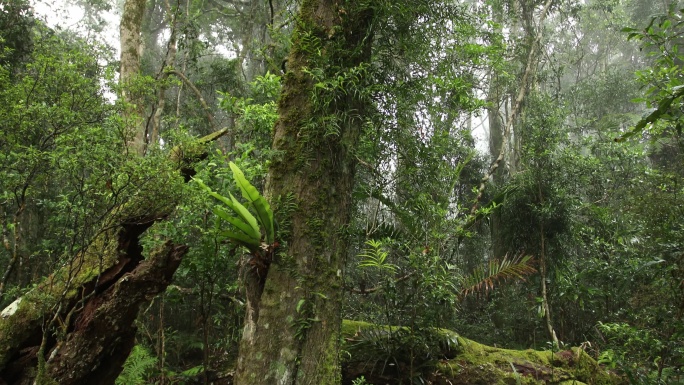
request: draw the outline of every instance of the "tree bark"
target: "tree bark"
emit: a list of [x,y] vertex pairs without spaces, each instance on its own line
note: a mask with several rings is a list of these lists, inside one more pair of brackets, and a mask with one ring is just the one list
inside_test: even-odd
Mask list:
[[104,292],[88,301],[74,323],[74,328],[63,343],[58,344],[48,360],[47,374],[50,379],[61,385],[78,384],[113,384],[133,346],[137,329],[133,322],[137,316],[140,305],[149,302],[152,298],[166,289],[183,256],[187,251],[187,246],[177,245],[167,242],[163,247],[155,251],[129,273],[126,273]]
[[[539,258],[540,262],[540,269],[541,287],[542,303],[547,331],[554,345],[555,346],[559,346],[559,341],[553,325],[551,311],[548,298],[547,278],[548,262],[546,252],[546,245],[544,219],[540,218],[539,228],[540,240],[540,254]],[[544,206],[544,196],[542,192],[541,184],[538,184],[538,200],[540,205]]]
[[72,384],[113,383],[130,350],[135,333],[134,321],[140,304],[145,302],[147,295],[153,296],[164,290],[186,249],[168,244],[145,260],[139,242],[140,235],[160,217],[156,215],[135,218],[125,215],[118,223],[100,234],[87,249],[77,255],[68,266],[56,272],[40,285],[16,301],[2,312],[0,323],[0,377],[6,384],[30,384],[37,375],[37,384]]
[[541,12],[538,23],[539,29],[530,47],[527,58],[527,62],[519,86],[516,98],[513,102],[513,109],[508,117],[503,132],[503,138],[498,157],[494,160],[489,169],[480,182],[475,202],[471,209],[471,216],[475,215],[487,184],[497,170],[503,163],[505,155],[509,145],[510,134],[512,129],[513,124],[518,117],[521,111],[523,102],[529,89],[532,85],[538,63],[538,55],[539,43],[541,42],[544,23],[553,0],[547,0]]
[[[254,295],[257,299],[246,319],[236,377],[236,384],[335,384],[340,382],[339,349],[342,290],[342,261],[348,248],[344,231],[350,219],[351,199],[356,161],[352,153],[359,138],[364,105],[353,92],[337,94],[329,104],[323,102],[329,95],[314,86],[334,76],[342,75],[370,59],[370,40],[371,10],[360,5],[361,1],[346,1],[344,8],[332,0],[307,0],[302,2],[299,20],[295,29],[279,106],[279,118],[274,131],[273,148],[278,155],[269,168],[266,193],[278,211],[280,231],[277,237],[282,245],[274,257],[266,276],[251,275],[252,279],[265,281],[262,294],[258,295],[260,282],[256,282]],[[311,74],[319,70],[324,71],[326,79],[313,79]],[[324,125],[331,120],[338,123],[332,131]],[[294,208],[288,211],[282,203],[289,200]]]
[[[501,151],[504,144],[504,125],[502,119],[500,108],[502,104],[507,103],[506,96],[500,92],[503,88],[498,79],[498,76],[493,72],[490,78],[490,86],[488,98],[487,117],[488,121],[489,133],[488,143],[491,159],[496,159]],[[501,210],[495,210],[490,215],[490,230],[492,246],[492,258],[498,259],[504,257],[506,253],[506,246],[503,234],[501,232]],[[500,173],[493,173],[491,176],[491,182],[495,185],[505,182],[507,176]],[[505,158],[500,162],[505,168]],[[497,15],[499,20],[501,15]]]

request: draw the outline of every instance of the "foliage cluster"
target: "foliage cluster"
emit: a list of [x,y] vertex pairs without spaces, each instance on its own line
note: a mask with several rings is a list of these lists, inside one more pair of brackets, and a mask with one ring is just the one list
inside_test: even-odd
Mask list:
[[[130,166],[123,155],[123,144],[115,115],[116,107],[107,103],[101,83],[112,74],[96,60],[102,52],[67,34],[57,34],[42,26],[37,26],[28,33],[32,43],[30,52],[25,52],[25,63],[17,64],[10,61],[0,67],[0,96],[2,124],[0,146],[0,215],[5,243],[2,256],[6,270],[3,287],[11,277],[11,283],[24,287],[35,274],[44,274],[88,243],[100,226],[102,217],[116,205],[122,203],[133,188],[134,170],[118,172]],[[16,57],[10,51],[4,51],[2,57]],[[23,271],[13,270],[23,266]]]

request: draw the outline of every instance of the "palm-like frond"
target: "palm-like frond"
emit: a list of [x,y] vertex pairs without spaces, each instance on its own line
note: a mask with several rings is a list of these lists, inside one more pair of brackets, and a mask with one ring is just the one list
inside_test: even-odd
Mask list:
[[391,271],[395,271],[397,267],[395,265],[385,262],[389,252],[384,251],[382,247],[382,242],[375,240],[367,240],[366,243],[367,247],[361,255],[360,253],[358,257],[363,258],[359,264],[360,267],[374,267],[384,269]]
[[463,297],[476,292],[487,292],[493,289],[496,283],[511,279],[525,280],[525,277],[536,272],[536,270],[533,266],[533,257],[522,253],[512,259],[505,256],[502,260],[494,259],[476,268],[470,275],[463,277],[461,284],[461,294]]

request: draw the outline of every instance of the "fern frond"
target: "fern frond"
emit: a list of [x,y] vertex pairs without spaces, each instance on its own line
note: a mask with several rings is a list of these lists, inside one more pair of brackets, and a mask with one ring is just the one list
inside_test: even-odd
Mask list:
[[146,379],[151,370],[157,366],[157,358],[150,353],[146,348],[140,345],[135,345],[125,363],[122,371],[119,375],[115,382],[116,385],[141,385],[146,383]]
[[461,294],[463,297],[476,292],[487,292],[493,289],[495,284],[510,279],[525,280],[525,277],[536,272],[536,270],[533,266],[533,258],[529,255],[525,255],[521,253],[517,257],[509,258],[506,256],[500,261],[497,259],[490,260],[489,262],[478,267],[469,275],[461,279]]

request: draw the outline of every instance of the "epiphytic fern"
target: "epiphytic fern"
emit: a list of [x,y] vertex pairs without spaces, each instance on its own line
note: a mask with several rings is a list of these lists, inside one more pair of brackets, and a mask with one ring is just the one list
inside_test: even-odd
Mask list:
[[388,257],[388,253],[383,248],[382,241],[372,240],[367,240],[366,242],[367,248],[358,257],[362,259],[359,264],[360,267],[371,267],[388,270],[394,272],[398,268],[394,265],[386,262],[386,258]]

